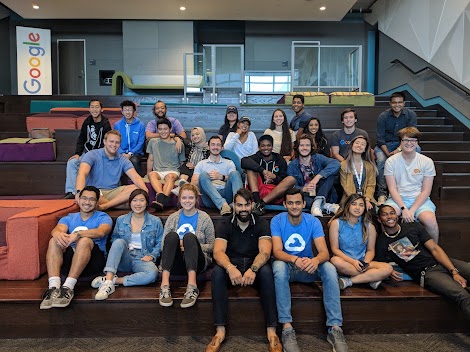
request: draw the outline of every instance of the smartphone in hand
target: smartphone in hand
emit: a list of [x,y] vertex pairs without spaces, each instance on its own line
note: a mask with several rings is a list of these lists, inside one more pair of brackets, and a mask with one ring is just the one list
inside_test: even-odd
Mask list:
[[364,262],[366,261],[361,260],[360,261],[362,265],[362,271],[366,271],[369,265],[369,263]]

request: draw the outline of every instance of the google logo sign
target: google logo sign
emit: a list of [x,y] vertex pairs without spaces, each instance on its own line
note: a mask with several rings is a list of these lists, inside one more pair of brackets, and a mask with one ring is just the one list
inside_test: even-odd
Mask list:
[[17,43],[18,79],[19,93],[34,95],[41,94],[52,94],[44,91],[51,91],[51,73],[50,50],[50,31],[41,29],[22,27],[17,27]]

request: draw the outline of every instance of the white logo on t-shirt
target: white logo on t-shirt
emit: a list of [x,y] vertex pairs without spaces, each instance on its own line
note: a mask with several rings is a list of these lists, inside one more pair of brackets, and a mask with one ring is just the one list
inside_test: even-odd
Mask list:
[[195,234],[195,231],[192,225],[188,223],[184,223],[186,224],[183,224],[178,228],[176,232],[177,232],[180,237],[181,237],[185,234],[190,232]]
[[300,234],[296,233],[294,233],[285,241],[284,246],[285,249],[290,252],[300,252],[304,250],[306,246],[306,242],[305,241]]

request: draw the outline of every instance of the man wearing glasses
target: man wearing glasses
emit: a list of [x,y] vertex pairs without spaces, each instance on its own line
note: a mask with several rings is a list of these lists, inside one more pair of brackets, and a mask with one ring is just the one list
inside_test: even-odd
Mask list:
[[[80,190],[78,200],[79,212],[70,214],[60,219],[57,225],[51,232],[52,237],[49,242],[46,258],[49,286],[43,296],[43,300],[40,305],[40,309],[60,308],[67,307],[70,303],[74,295],[74,289],[77,279],[81,276],[85,277],[95,275],[101,272],[106,263],[106,247],[107,237],[112,228],[112,219],[105,213],[97,210],[98,201],[100,196],[100,191],[96,187],[88,186]],[[61,274],[67,278],[61,286]]]
[[419,220],[433,240],[437,243],[439,235],[439,230],[435,214],[436,207],[429,197],[431,192],[434,178],[436,174],[435,167],[432,159],[417,152],[416,149],[421,137],[421,132],[415,127],[406,127],[397,132],[401,142],[400,146],[401,152],[393,155],[386,160],[384,174],[391,197],[383,204],[393,206],[404,222],[411,222]]
[[[387,159],[391,156],[401,152],[400,144],[400,140],[397,135],[398,131],[406,127],[417,127],[417,117],[415,112],[409,109],[404,107],[405,103],[405,95],[401,92],[394,92],[390,97],[389,104],[390,108],[380,114],[377,121],[376,135],[377,139],[377,144],[374,150],[376,157],[378,172],[377,180],[378,196],[378,203],[383,204],[387,198],[387,186],[384,174],[384,166]],[[418,146],[418,152],[420,151]]]

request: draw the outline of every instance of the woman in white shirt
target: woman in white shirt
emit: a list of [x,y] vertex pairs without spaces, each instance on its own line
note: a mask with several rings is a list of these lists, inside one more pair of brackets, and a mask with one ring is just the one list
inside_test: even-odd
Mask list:
[[281,155],[288,162],[295,157],[294,150],[294,143],[296,139],[295,133],[290,129],[287,122],[287,118],[285,112],[281,109],[276,109],[273,113],[270,128],[266,129],[263,134],[273,136],[273,151]]
[[254,154],[258,151],[258,146],[257,139],[254,133],[250,131],[251,121],[249,117],[245,116],[239,120],[237,130],[236,132],[230,132],[227,137],[224,145],[224,149],[231,150],[235,152],[240,159],[244,157],[250,156]]

